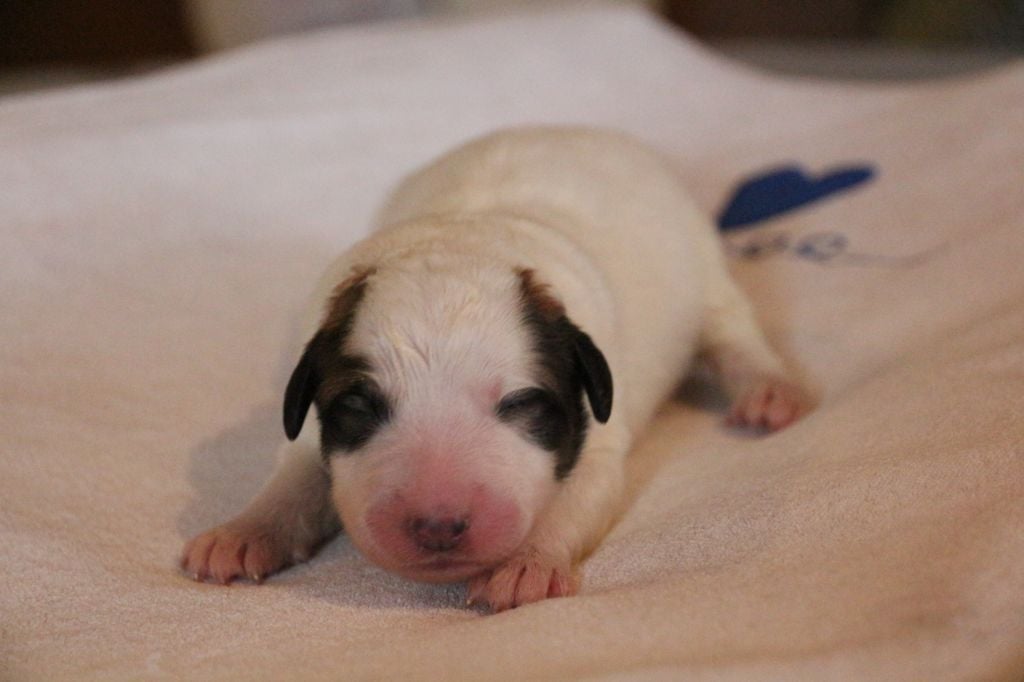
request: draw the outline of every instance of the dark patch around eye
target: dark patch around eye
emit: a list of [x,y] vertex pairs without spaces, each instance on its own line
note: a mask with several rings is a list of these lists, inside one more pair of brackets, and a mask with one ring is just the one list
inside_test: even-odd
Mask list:
[[568,433],[567,417],[556,396],[542,388],[525,388],[513,392],[504,397],[496,407],[497,416],[503,421],[513,425],[522,431],[525,436],[546,450],[556,452],[561,448]]
[[322,326],[308,344],[286,390],[284,409],[284,427],[287,435],[292,441],[298,436],[311,404],[315,402],[320,423],[321,448],[325,458],[338,451],[345,452],[354,450],[367,442],[390,417],[391,409],[383,394],[371,377],[372,368],[366,358],[345,351],[346,340],[353,326],[370,276],[377,272],[372,267],[357,270],[336,289],[328,304]]
[[568,476],[578,461],[588,427],[588,416],[583,400],[585,378],[575,354],[575,349],[581,332],[566,316],[564,308],[535,277],[532,270],[519,270],[523,322],[531,337],[532,345],[538,361],[539,381],[543,384],[549,408],[529,408],[537,411],[532,420],[532,430],[537,443],[543,437],[545,448],[554,454],[556,479],[561,480]]
[[318,411],[321,425],[321,443],[325,454],[338,450],[350,452],[362,446],[390,419],[391,409],[384,397],[372,381],[362,377],[326,401],[324,407]]

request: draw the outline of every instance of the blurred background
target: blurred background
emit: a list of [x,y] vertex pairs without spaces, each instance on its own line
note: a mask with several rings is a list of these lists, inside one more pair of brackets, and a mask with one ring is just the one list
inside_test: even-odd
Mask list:
[[[440,20],[461,15],[523,11],[561,4],[557,1],[527,0],[0,0],[0,97],[19,92],[132,75],[270,37],[346,23],[417,19]],[[941,77],[987,68],[1024,53],[1024,0],[668,0],[617,0],[645,6],[728,55],[760,68],[800,76],[872,80]]]

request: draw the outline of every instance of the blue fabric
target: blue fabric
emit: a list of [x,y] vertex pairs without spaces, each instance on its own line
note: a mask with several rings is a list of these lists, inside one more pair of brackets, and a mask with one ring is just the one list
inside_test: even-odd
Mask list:
[[718,226],[722,232],[745,228],[857,186],[871,179],[875,174],[874,168],[867,165],[850,166],[836,169],[816,178],[808,176],[799,166],[792,165],[780,168],[753,176],[742,183],[736,190],[718,218]]

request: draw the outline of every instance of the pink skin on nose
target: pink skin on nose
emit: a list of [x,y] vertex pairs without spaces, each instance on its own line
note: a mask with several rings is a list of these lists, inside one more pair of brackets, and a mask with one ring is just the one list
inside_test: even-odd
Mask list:
[[[463,580],[495,565],[512,553],[521,543],[525,534],[520,512],[514,502],[494,494],[480,484],[468,484],[430,476],[419,478],[406,488],[390,495],[373,505],[367,515],[366,523],[375,545],[372,558],[386,568],[416,580],[434,582],[453,582]],[[464,520],[467,526],[452,548],[439,551],[424,548],[409,529],[413,519]]]

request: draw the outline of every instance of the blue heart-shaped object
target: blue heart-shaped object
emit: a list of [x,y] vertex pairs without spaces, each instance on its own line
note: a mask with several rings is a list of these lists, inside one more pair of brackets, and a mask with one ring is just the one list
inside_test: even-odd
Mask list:
[[726,231],[744,228],[857,186],[872,178],[876,172],[871,166],[860,165],[835,169],[817,178],[809,177],[799,166],[787,166],[753,176],[742,183],[737,189],[718,218],[719,230]]

